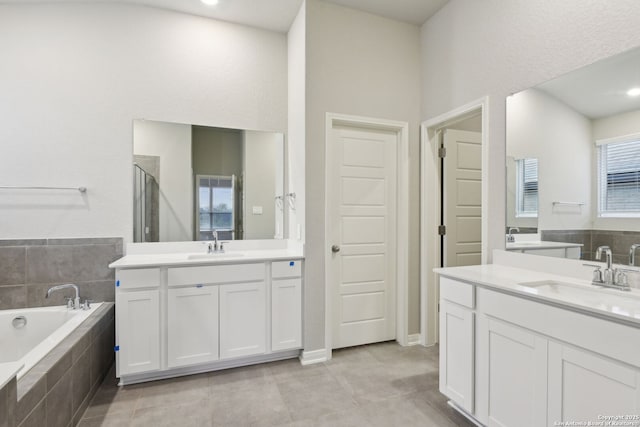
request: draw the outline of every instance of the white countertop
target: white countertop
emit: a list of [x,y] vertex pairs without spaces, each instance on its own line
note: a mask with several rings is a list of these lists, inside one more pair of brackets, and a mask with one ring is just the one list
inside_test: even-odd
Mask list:
[[543,241],[517,241],[512,243],[506,243],[506,250],[525,250],[548,249],[558,249],[563,248],[582,247],[583,244],[561,242]]
[[[241,264],[245,263],[258,262],[282,260],[299,260],[305,258],[299,250],[285,249],[263,249],[259,250],[229,251],[221,254],[212,254],[205,257],[206,252],[141,254],[127,255],[110,264],[109,267],[118,269],[131,268],[171,266],[187,266],[221,264]],[[192,256],[197,256],[197,259],[188,259]]]
[[[583,280],[561,275],[547,273],[495,264],[433,269],[435,272],[443,276],[476,284],[483,287],[535,300],[540,302],[563,306],[569,309],[599,316],[640,327],[640,289],[624,291],[593,286],[589,280]],[[542,281],[555,281],[567,285],[568,292],[550,292],[541,288],[526,286],[522,284]]]
[[18,372],[24,365],[23,363],[19,362],[11,362],[7,363],[0,363],[0,389],[6,385],[9,381],[15,377]]

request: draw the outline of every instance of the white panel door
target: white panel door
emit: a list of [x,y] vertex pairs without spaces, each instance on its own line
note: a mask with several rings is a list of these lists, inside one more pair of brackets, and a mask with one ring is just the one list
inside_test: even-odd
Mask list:
[[272,328],[272,340],[271,345],[272,351],[277,351],[300,348],[302,347],[302,317],[301,313],[302,299],[302,282],[301,278],[296,278],[292,279],[272,279],[272,292],[271,296],[272,300],[271,320]]
[[483,403],[488,406],[481,411],[487,415],[487,425],[499,427],[534,427],[546,425],[547,373],[547,340],[525,329],[482,315],[479,321],[479,340],[484,341],[478,346],[486,351],[486,357],[482,362],[486,365],[477,367],[483,372],[486,383],[479,383],[479,393],[488,396]]
[[264,282],[254,282],[229,285],[221,285],[219,298],[220,306],[220,358],[225,359],[266,353],[266,330],[267,326],[266,315],[266,291]]
[[465,410],[472,414],[474,410],[474,313],[470,310],[447,301],[441,300],[440,307],[440,344],[439,373],[440,377],[439,386],[440,391]]
[[444,134],[444,145],[446,149],[446,154],[444,164],[444,180],[443,197],[446,232],[444,241],[445,249],[445,256],[444,265],[448,267],[481,264],[481,165],[482,161],[481,150],[481,133],[447,129]]
[[[603,416],[638,416],[640,412],[640,371],[624,364],[587,351],[558,343],[552,342],[549,346],[549,414],[548,425],[559,425],[559,422],[576,421],[597,423],[603,421]],[[617,422],[631,422],[627,425],[639,425],[640,419],[622,418]]]
[[396,307],[396,158],[397,134],[390,132],[345,127],[333,129],[331,144],[332,173],[330,177],[330,192],[332,199],[328,201],[332,239],[328,244],[335,245],[339,252],[333,252],[329,261],[332,274],[332,348],[338,348],[395,339]]
[[147,290],[145,291],[120,291],[116,292],[117,330],[117,376],[151,371],[160,369],[160,325],[159,290]]
[[168,308],[167,315],[168,337],[167,341],[168,357],[168,367],[176,367],[209,362],[218,360],[218,286],[198,286],[183,288],[169,288],[168,293]]

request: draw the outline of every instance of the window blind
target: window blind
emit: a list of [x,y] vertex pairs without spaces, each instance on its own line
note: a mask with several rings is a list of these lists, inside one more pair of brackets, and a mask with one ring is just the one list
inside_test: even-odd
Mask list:
[[518,210],[517,215],[524,216],[533,216],[537,215],[538,209],[538,160],[534,158],[518,159],[518,175],[519,179],[518,186]]
[[599,206],[600,214],[640,214],[640,140],[628,142],[616,143],[611,143],[599,146]]

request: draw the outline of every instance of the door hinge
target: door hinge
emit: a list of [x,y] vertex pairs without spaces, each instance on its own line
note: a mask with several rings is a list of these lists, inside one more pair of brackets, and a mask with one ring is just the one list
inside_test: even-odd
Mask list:
[[444,225],[439,225],[438,228],[438,233],[441,237],[442,236],[446,235],[446,226]]
[[445,158],[446,156],[446,148],[444,146],[440,146],[438,150],[438,154],[439,158]]
[[437,312],[440,313],[440,303],[438,303],[437,306]]

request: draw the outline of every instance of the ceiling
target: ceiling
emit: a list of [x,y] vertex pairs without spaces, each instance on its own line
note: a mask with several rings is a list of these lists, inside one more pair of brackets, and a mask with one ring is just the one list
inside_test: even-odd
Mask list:
[[640,49],[634,49],[600,61],[539,85],[538,88],[558,99],[583,115],[591,119],[602,118],[630,111],[640,110],[640,96],[630,98],[626,93],[629,89],[640,86]]
[[[242,24],[279,32],[287,32],[298,11],[303,0],[219,0],[219,4],[215,6],[206,6],[198,0],[0,0],[1,3],[121,3],[136,4],[155,7]],[[340,5],[413,24],[420,25],[450,0],[321,0]]]

